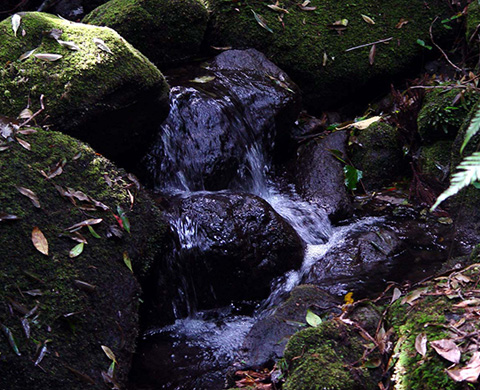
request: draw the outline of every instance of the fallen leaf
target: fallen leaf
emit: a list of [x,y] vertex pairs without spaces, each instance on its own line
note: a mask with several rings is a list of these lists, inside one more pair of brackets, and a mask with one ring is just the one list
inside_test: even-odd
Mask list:
[[36,249],[43,254],[48,256],[48,242],[45,237],[44,235],[38,227],[34,227],[32,231],[32,242]]
[[[19,119],[29,119],[33,116],[33,112],[28,108],[26,108],[22,110],[18,116]],[[24,132],[20,133],[20,131],[16,131],[18,132],[16,133],[25,134]]]
[[33,50],[28,51],[22,54],[18,59],[19,61],[23,61],[29,58],[36,50],[37,49],[33,49]]
[[63,34],[63,30],[54,28],[49,31],[45,31],[43,34],[46,36],[55,40],[58,40],[61,36]]
[[373,44],[371,48],[369,54],[369,64],[372,65],[374,64],[374,62],[376,51],[376,44]]
[[80,280],[74,280],[74,283],[76,287],[83,291],[90,293],[94,292],[96,288],[96,286]]
[[350,125],[353,127],[359,130],[363,130],[367,128],[372,124],[382,119],[382,117],[380,116],[374,116],[374,117],[356,122]]
[[101,223],[104,220],[100,218],[98,219],[88,219],[73,225],[64,230],[71,231],[71,232],[79,229],[85,226],[93,225]]
[[373,25],[375,24],[374,20],[367,16],[368,15],[361,14],[361,16],[366,23]]
[[99,49],[106,52],[110,54],[114,54],[113,53],[110,49],[105,43],[102,39],[97,38],[93,38],[93,42],[96,44]]
[[84,246],[84,242],[81,242],[78,244],[70,250],[69,255],[70,258],[73,258],[78,256],[83,252]]
[[413,291],[404,297],[401,303],[403,304],[408,303],[409,305],[413,305],[413,302],[418,299],[424,294],[427,292],[428,288],[421,288]]
[[133,274],[133,271],[131,261],[127,252],[124,252],[123,255],[123,259],[125,264],[129,269]]
[[34,192],[29,189],[23,187],[17,186],[16,189],[23,195],[29,198],[33,204],[36,208],[41,208],[38,197],[37,196]]
[[327,25],[327,28],[332,29],[338,31],[342,31],[346,30],[348,24],[348,20],[346,19],[340,19],[342,20],[338,20],[332,23]]
[[215,79],[215,77],[213,76],[201,76],[203,77],[198,77],[194,79],[190,80],[190,82],[199,83],[207,83]]
[[43,171],[41,171],[42,175],[47,179],[51,179],[63,173],[63,168],[65,165],[67,161],[66,159],[62,159],[54,166],[50,168],[50,170],[46,173]]
[[7,338],[8,341],[12,349],[15,353],[16,355],[21,356],[21,354],[18,348],[12,333],[9,328],[4,325],[0,323],[2,330]]
[[34,57],[44,61],[51,62],[57,61],[58,60],[62,58],[63,56],[59,54],[43,53],[36,53],[38,54],[34,54]]
[[62,46],[74,51],[77,51],[81,49],[73,42],[69,41],[64,41],[57,39],[57,42]]
[[425,333],[421,333],[419,334],[418,334],[415,340],[415,348],[418,353],[423,356],[424,358],[426,354],[427,344],[427,337]]
[[47,352],[47,346],[45,342],[43,346],[44,347],[42,347],[34,364],[36,367],[39,363],[40,364]]
[[20,145],[25,149],[29,151],[31,151],[31,146],[28,142],[21,139],[17,137],[15,137],[15,138]]
[[288,10],[285,9],[278,6],[274,4],[271,4],[266,6],[273,10],[277,12],[285,13],[287,14],[289,13]]
[[409,21],[403,18],[402,17],[398,23],[397,23],[395,27],[398,29],[402,28],[405,25],[409,23]]
[[457,345],[453,341],[449,339],[443,339],[441,340],[431,341],[430,344],[440,356],[451,362],[456,364],[460,362],[461,352]]
[[461,302],[452,306],[460,308],[465,308],[469,306],[475,306],[480,304],[480,299],[478,298],[471,298],[473,299],[468,299]]
[[12,25],[12,29],[14,33],[15,38],[17,35],[18,28],[20,27],[21,21],[21,16],[17,14],[14,14],[12,17],[11,21]]
[[458,382],[466,381],[472,383],[476,383],[480,375],[480,352],[474,352],[471,359],[465,367],[461,368],[455,368],[447,370],[447,374],[454,380]]
[[127,216],[126,215],[125,211],[123,210],[121,206],[117,206],[117,210],[119,217],[121,220],[121,225],[125,231],[130,234],[130,223]]
[[317,9],[317,7],[315,6],[307,6],[299,5],[299,8],[303,11],[313,11]]
[[401,290],[396,287],[395,286],[393,293],[391,303],[392,303],[399,299],[401,296],[402,295]]
[[2,212],[0,212],[0,222],[8,220],[16,220],[20,219],[19,217],[15,215]]
[[91,225],[87,225],[88,229],[94,238],[100,239],[101,237],[101,236],[97,234]]
[[65,365],[66,368],[74,374],[80,379],[86,383],[93,384],[91,385],[96,385],[95,381],[87,375],[67,365]]
[[322,319],[318,315],[314,313],[309,309],[308,308],[306,315],[306,323],[313,327],[317,327],[322,323]]
[[116,357],[115,356],[111,349],[109,347],[102,345],[101,347],[102,349],[109,359],[116,363],[117,363]]
[[324,68],[327,64],[328,57],[326,52],[323,53],[323,57],[322,66],[324,66]]
[[21,130],[17,130],[16,132],[17,134],[28,135],[37,133],[37,130],[35,129],[25,129]]
[[258,14],[252,9],[252,13],[254,14],[254,17],[257,22],[261,27],[265,29],[271,33],[273,33],[273,31],[266,23],[266,22],[262,16]]

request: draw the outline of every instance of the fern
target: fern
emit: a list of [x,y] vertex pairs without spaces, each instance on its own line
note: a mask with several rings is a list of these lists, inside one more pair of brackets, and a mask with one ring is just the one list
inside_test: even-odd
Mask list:
[[465,134],[465,138],[462,145],[460,149],[460,154],[463,153],[463,150],[472,137],[476,135],[480,129],[480,108],[478,108]]
[[[449,188],[442,193],[437,199],[435,203],[430,210],[434,211],[442,201],[458,193],[462,189],[480,180],[480,152],[476,152],[465,158],[457,167],[458,171],[452,176]],[[480,120],[479,109],[474,119],[478,117],[478,124],[480,127]],[[469,125],[469,130],[473,126]]]

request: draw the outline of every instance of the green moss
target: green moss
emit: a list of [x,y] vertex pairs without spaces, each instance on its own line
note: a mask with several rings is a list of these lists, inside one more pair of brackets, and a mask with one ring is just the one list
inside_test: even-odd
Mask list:
[[448,140],[444,141],[438,141],[430,146],[421,147],[419,158],[422,173],[436,179],[440,182],[445,182],[449,175],[450,171],[450,159],[453,142]]
[[[0,322],[10,329],[17,341],[22,356],[15,355],[3,336],[0,345],[0,364],[2,368],[0,388],[19,389],[37,389],[58,388],[83,389],[87,385],[70,368],[86,374],[96,382],[95,388],[104,386],[100,373],[108,369],[109,361],[101,349],[101,345],[109,346],[118,358],[117,377],[120,382],[125,382],[134,348],[138,325],[139,286],[130,271],[123,262],[123,252],[129,254],[136,272],[141,276],[147,272],[165,239],[166,227],[151,200],[133,187],[125,172],[117,168],[86,145],[60,133],[38,129],[35,134],[17,135],[30,143],[31,151],[27,150],[15,141],[9,142],[10,148],[0,153],[0,211],[15,214],[22,219],[0,222]],[[69,251],[77,244],[64,229],[89,218],[103,218],[102,222],[93,227],[102,238],[96,239],[84,227],[78,232],[88,241],[79,257],[69,258]],[[108,206],[110,210],[82,210],[86,203],[74,198],[75,203],[61,196],[55,185],[80,191]],[[109,237],[110,226],[118,226],[113,213],[119,205],[126,211],[131,224],[131,235],[124,232],[121,238]],[[37,312],[29,317],[31,337],[27,338],[20,321],[22,315],[10,309],[12,299],[30,310],[37,306]],[[36,225],[48,240],[49,254],[45,256],[35,249],[31,240],[32,230]],[[16,190],[18,185],[32,190],[38,197],[41,208],[34,207],[31,201]],[[41,174],[65,159],[66,163],[61,174],[49,180]],[[46,342],[49,352],[40,363],[41,369],[33,365],[37,357],[37,344]],[[95,290],[90,292],[78,287],[77,279],[95,286]],[[38,290],[42,295],[28,295],[31,290]],[[134,197],[133,208],[127,187]],[[105,177],[109,178],[112,184],[108,184]]]
[[454,101],[459,99],[457,95],[462,91],[456,88],[449,88],[445,85],[446,89],[438,88],[430,90],[426,95],[417,119],[418,128],[418,132],[424,143],[429,144],[437,140],[448,139],[453,140],[457,134],[465,118],[478,99],[478,94],[473,92],[465,94],[463,99],[454,104]]
[[364,130],[359,131],[356,135],[350,138],[351,145],[349,152],[353,165],[364,172],[362,180],[367,190],[378,189],[382,186],[390,183],[400,176],[403,171],[403,160],[402,149],[399,140],[398,133],[396,128],[384,122],[376,122]]
[[84,23],[106,26],[113,28],[157,65],[166,66],[190,59],[198,55],[205,31],[207,27],[208,13],[202,1],[198,0],[112,0],[93,11],[83,19]]
[[[98,138],[103,137],[102,153],[106,150],[124,150],[133,143],[131,137],[128,142],[124,142],[127,135],[137,133],[139,139],[145,138],[146,128],[138,129],[135,122],[120,115],[128,108],[139,104],[138,110],[149,118],[160,116],[159,99],[168,99],[168,86],[159,70],[112,29],[73,23],[55,16],[43,13],[21,13],[21,25],[15,37],[10,17],[0,23],[0,89],[4,91],[0,98],[0,114],[15,117],[27,106],[34,112],[40,108],[40,96],[44,97],[45,109],[37,119],[43,119],[57,129],[76,136],[99,147]],[[61,30],[60,40],[74,42],[80,50],[71,50],[61,45],[48,34],[52,29]],[[57,54],[63,57],[56,61],[44,61],[34,56],[41,53]],[[101,39],[113,53],[102,50],[93,40]],[[157,107],[155,114],[142,112],[142,104],[146,107]],[[19,60],[20,56],[34,49],[35,53],[23,61]],[[128,121],[129,129],[123,129],[120,125],[123,121]],[[114,130],[108,127],[107,122],[113,123]],[[101,120],[96,116],[107,117]],[[113,121],[119,116],[118,123]]]
[[356,366],[355,363],[361,360],[364,349],[360,336],[352,329],[341,323],[332,320],[324,322],[317,328],[309,328],[296,333],[290,339],[285,350],[284,356],[289,365],[289,373],[284,386],[285,390],[319,390],[323,389],[340,390],[348,390],[373,388],[375,382],[368,369]]
[[[466,23],[466,30],[465,30],[467,42],[474,42],[478,43],[478,32],[477,28],[480,23],[480,3],[473,1],[468,5],[468,9]],[[471,41],[470,40],[475,33],[477,33],[477,37],[473,37]]]
[[[212,11],[212,31],[208,43],[215,46],[232,46],[236,48],[254,47],[263,52],[275,63],[287,72],[299,85],[310,99],[310,103],[323,107],[333,104],[373,80],[378,83],[406,70],[415,58],[422,53],[423,48],[417,44],[417,39],[428,41],[428,29],[434,17],[447,11],[446,4],[441,1],[431,1],[428,8],[420,1],[397,0],[394,7],[381,1],[364,1],[348,2],[313,0],[309,5],[317,8],[313,11],[304,11],[298,6],[285,1],[280,1],[279,6],[288,9],[288,13],[283,18],[284,28],[278,19],[279,13],[266,7],[272,2],[261,0],[250,0],[235,2],[224,0],[209,0],[209,6]],[[370,66],[369,59],[370,46],[346,52],[347,49],[391,37],[389,44],[377,44],[374,64]],[[340,19],[348,19],[348,26],[341,34],[327,27]],[[264,18],[272,33],[261,27],[255,20],[252,10]],[[373,26],[362,19],[362,14],[369,16],[376,22]],[[409,21],[401,28],[395,28],[401,19]],[[444,33],[435,30],[436,37]],[[325,55],[328,59],[323,67]]]

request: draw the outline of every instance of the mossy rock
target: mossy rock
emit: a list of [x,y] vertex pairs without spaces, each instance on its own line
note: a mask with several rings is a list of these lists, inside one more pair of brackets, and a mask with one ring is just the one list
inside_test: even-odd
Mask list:
[[445,85],[443,89],[440,84],[437,88],[429,90],[426,94],[420,111],[417,118],[418,132],[424,144],[430,145],[434,142],[440,140],[453,140],[456,136],[465,118],[478,99],[478,94],[473,92],[464,94],[463,98],[459,99],[458,95],[463,91],[459,89]]
[[[112,29],[74,23],[46,13],[19,13],[22,19],[16,35],[12,28],[12,17],[0,22],[0,88],[3,92],[0,98],[0,112],[4,115],[15,117],[28,106],[34,112],[40,108],[40,96],[44,95],[45,109],[37,118],[55,129],[74,136],[89,143],[99,151],[113,158],[127,161],[137,154],[141,155],[155,131],[156,123],[164,118],[168,110],[168,86],[162,74],[153,64]],[[49,32],[59,33],[60,40],[74,43],[80,50],[73,50],[61,45]],[[42,60],[34,56],[45,53],[63,56],[55,61]],[[35,48],[34,53],[21,62],[21,56]]]
[[480,3],[473,1],[468,6],[467,11],[466,24],[466,28],[465,32],[467,41],[470,44],[474,43],[478,45],[479,41],[480,41],[479,36],[480,31],[478,30],[478,26],[480,23]]
[[451,152],[453,141],[447,140],[442,141],[438,141],[432,145],[423,147],[420,149],[419,158],[420,167],[422,174],[434,179],[441,183],[445,183],[449,176],[450,170],[450,164]]
[[289,367],[289,372],[283,390],[320,390],[324,389],[339,390],[358,390],[373,389],[377,388],[378,378],[366,368],[354,365],[361,359],[365,349],[362,343],[362,338],[354,328],[335,320],[324,322],[315,328],[308,328],[297,333],[291,337],[286,347],[284,355]]
[[[313,11],[303,10],[298,4],[282,1],[277,4],[289,13],[279,12],[267,7],[271,1],[252,1],[208,0],[212,25],[207,44],[214,46],[231,46],[235,48],[253,47],[261,51],[291,76],[304,92],[309,105],[314,108],[325,108],[333,105],[362,89],[362,95],[366,96],[371,88],[365,89],[366,84],[376,85],[391,82],[392,77],[411,68],[412,63],[422,57],[424,49],[417,43],[418,39],[429,42],[429,27],[436,16],[448,14],[448,4],[439,0],[429,1],[428,7],[420,0],[404,0],[393,2],[360,0],[355,2],[339,1],[312,0],[307,7],[316,7]],[[368,61],[372,45],[349,51],[347,49],[392,37],[388,44],[377,43],[373,65]],[[336,31],[328,26],[343,19],[349,20],[344,31]],[[448,31],[437,22],[434,26],[434,34],[437,40]],[[257,22],[253,11],[264,20],[271,33]],[[361,15],[369,16],[376,24],[369,24]],[[283,15],[283,25],[277,18]]]
[[207,27],[208,11],[201,0],[112,0],[97,8],[84,18],[83,22],[88,24],[111,27],[117,31],[134,46],[160,67],[170,66],[193,58],[199,54],[202,41]]
[[350,148],[349,152],[351,160],[354,166],[363,172],[362,180],[367,190],[375,190],[391,183],[403,173],[405,167],[404,166],[403,154],[398,132],[396,128],[384,122],[375,122],[366,129],[358,131],[357,135],[350,137]]
[[[36,133],[28,135],[17,133],[16,137],[30,144],[30,151],[12,138],[6,144],[9,148],[0,152],[0,258],[0,280],[0,319],[3,334],[0,338],[0,389],[105,389],[101,371],[107,372],[111,362],[102,350],[101,345],[111,348],[116,357],[115,379],[121,386],[126,380],[138,330],[139,284],[124,261],[128,256],[137,275],[146,275],[166,239],[167,229],[158,210],[142,190],[137,190],[125,172],[93,151],[89,146],[61,133],[37,129]],[[78,256],[70,257],[69,253],[79,242],[71,239],[80,236],[68,232],[67,228],[82,221],[102,218],[101,222],[92,226],[99,238],[95,238],[84,225],[78,232],[88,242]],[[48,255],[42,254],[32,243],[32,233],[35,227],[39,228],[48,242]],[[130,223],[130,234],[121,228],[114,215],[119,213],[118,205],[123,209]],[[40,207],[35,207],[29,198],[18,193],[19,185],[36,193]],[[60,192],[80,191],[90,197],[90,201],[82,201],[78,198],[61,196]],[[14,337],[19,353],[15,353],[8,341],[7,328]],[[61,174],[49,179],[45,178],[42,171],[48,176],[62,164]],[[43,346],[47,346],[48,353],[39,361],[39,352]],[[103,208],[94,207],[91,199],[103,203]],[[5,213],[19,218],[5,220]],[[24,315],[35,307],[34,314]],[[29,326],[30,336],[25,335]]]

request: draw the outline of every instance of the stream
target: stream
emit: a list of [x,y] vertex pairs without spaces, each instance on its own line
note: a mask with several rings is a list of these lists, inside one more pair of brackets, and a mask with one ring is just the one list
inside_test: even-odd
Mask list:
[[[145,326],[131,376],[131,389],[225,389],[225,376],[231,368],[272,367],[287,340],[279,340],[271,345],[258,339],[258,329],[288,297],[294,287],[307,283],[315,284],[331,296],[331,307],[341,303],[344,295],[353,291],[355,299],[372,296],[384,290],[388,282],[418,281],[438,270],[451,253],[450,246],[454,233],[449,225],[430,220],[409,204],[404,192],[400,190],[380,194],[372,199],[357,197],[351,206],[353,213],[332,223],[332,200],[327,198],[313,200],[303,196],[285,163],[296,159],[298,152],[289,150],[287,139],[299,110],[298,90],[285,74],[257,52],[248,51],[231,54],[224,53],[205,66],[198,66],[169,75],[168,80],[172,86],[170,115],[162,125],[155,144],[142,162],[178,240],[172,257],[176,266],[162,271],[171,304],[171,321],[149,321]],[[342,167],[332,158],[331,166],[315,167],[331,174]],[[334,195],[345,190],[341,185]]]

